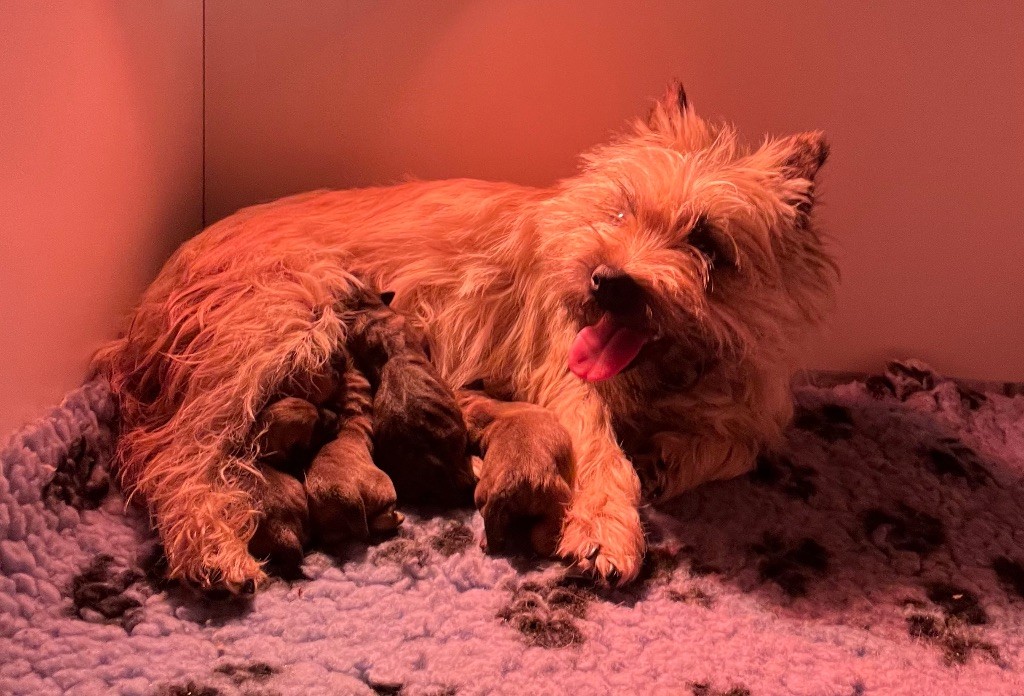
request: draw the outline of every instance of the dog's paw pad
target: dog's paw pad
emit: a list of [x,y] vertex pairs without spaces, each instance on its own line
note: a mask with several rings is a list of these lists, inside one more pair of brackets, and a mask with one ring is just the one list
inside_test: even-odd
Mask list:
[[[638,515],[634,509],[617,517],[597,523],[599,517],[609,517],[599,512],[592,515],[581,514],[577,511],[564,528],[558,554],[568,559],[581,569],[594,573],[599,578],[620,584],[627,583],[638,576],[643,559],[644,539]],[[602,535],[598,535],[596,530],[602,530]]]

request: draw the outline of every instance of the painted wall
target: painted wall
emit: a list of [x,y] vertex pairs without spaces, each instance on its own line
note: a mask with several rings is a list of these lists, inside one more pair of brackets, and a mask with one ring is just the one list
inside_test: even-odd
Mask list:
[[667,0],[644,2],[353,1],[207,0],[207,220],[212,221],[244,205],[311,188],[390,183],[410,174],[423,178],[469,176],[543,185],[574,170],[576,155],[640,112],[673,75],[682,79],[699,112],[733,121],[751,137],[816,128],[828,130],[834,152],[823,178],[821,217],[835,241],[845,281],[835,321],[809,356],[809,366],[836,369],[877,369],[888,356],[919,356],[949,375],[996,379],[1024,379],[1024,283],[1020,282],[1024,240],[1024,46],[1024,4],[1010,0],[969,3],[847,3],[786,1],[762,4]]
[[0,313],[0,435],[43,412],[81,382],[89,356],[104,339],[114,336],[124,315],[173,248],[201,226],[202,146],[202,6],[199,0],[51,2],[4,0],[0,17]]

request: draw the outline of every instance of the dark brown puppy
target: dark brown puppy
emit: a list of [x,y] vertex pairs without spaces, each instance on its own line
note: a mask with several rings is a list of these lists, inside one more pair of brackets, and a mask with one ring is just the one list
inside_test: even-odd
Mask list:
[[371,422],[372,403],[369,383],[359,371],[351,368],[344,371],[338,394],[339,429],[334,438],[323,446],[313,459],[305,474],[305,489],[314,533],[325,547],[332,550],[345,541],[368,538],[370,534],[394,531],[404,519],[395,510],[397,499],[395,488],[388,476],[375,465],[372,457]]
[[267,569],[287,579],[300,578],[305,546],[309,543],[310,523],[305,490],[298,479],[267,464],[260,463],[261,478],[253,477],[248,489],[256,503],[259,516],[256,532],[249,542],[248,550],[256,559],[267,562]]
[[[468,502],[475,479],[467,455],[467,429],[454,395],[429,362],[425,337],[389,307],[390,293],[354,292],[338,304],[349,328],[347,346],[339,350],[333,361],[316,374],[306,374],[283,386],[284,396],[267,405],[257,418],[257,442],[265,481],[253,487],[253,497],[259,502],[261,518],[250,548],[255,556],[297,569],[302,559],[302,547],[312,534],[329,550],[347,541],[395,531],[404,518],[394,510],[399,490],[406,501],[446,504]],[[304,481],[304,497],[295,492],[300,480]],[[298,478],[290,480],[280,472],[287,472]]]
[[502,552],[518,526],[525,524],[533,550],[543,556],[553,556],[557,548],[562,524],[571,496],[570,484],[573,472],[573,451],[569,434],[549,410],[529,403],[497,401],[478,391],[463,390],[459,394],[459,402],[468,425],[470,438],[481,453],[474,503],[483,515],[488,552]]
[[467,453],[467,429],[454,394],[431,363],[426,338],[403,317],[385,305],[391,298],[386,292],[382,301],[374,298],[360,306],[351,327],[349,346],[360,370],[367,376],[373,390],[372,429],[374,461],[392,480],[402,501],[449,505],[469,504],[475,480]]
[[249,548],[254,557],[267,561],[270,569],[285,577],[299,577],[303,550],[313,535],[331,550],[347,539],[366,539],[370,533],[394,531],[403,519],[394,509],[395,492],[386,475],[372,464],[368,431],[371,406],[368,383],[351,365],[347,355],[341,352],[318,374],[305,376],[305,383],[289,385],[290,389],[308,398],[286,395],[263,408],[257,420],[258,460],[263,479],[250,482],[249,490],[258,507],[259,520]]

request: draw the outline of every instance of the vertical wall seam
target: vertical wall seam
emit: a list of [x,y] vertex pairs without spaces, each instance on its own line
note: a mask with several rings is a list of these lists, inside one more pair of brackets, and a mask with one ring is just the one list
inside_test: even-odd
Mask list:
[[201,129],[201,229],[206,228],[207,210],[207,168],[206,141],[207,137],[206,82],[206,65],[207,61],[206,42],[207,23],[206,18],[206,0],[202,0],[202,14],[201,57],[202,65],[201,88],[201,118],[202,122]]

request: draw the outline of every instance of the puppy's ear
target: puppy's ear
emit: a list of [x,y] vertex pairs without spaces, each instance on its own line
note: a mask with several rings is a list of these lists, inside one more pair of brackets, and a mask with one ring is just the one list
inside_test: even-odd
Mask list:
[[386,306],[390,306],[395,296],[395,291],[386,291],[381,293],[380,294],[380,299],[382,303]]

